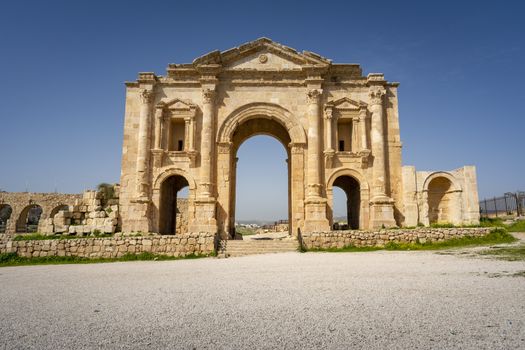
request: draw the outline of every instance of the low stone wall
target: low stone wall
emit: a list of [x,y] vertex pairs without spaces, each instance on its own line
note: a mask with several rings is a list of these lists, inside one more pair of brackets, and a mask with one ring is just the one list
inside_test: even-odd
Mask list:
[[7,253],[14,252],[23,257],[68,256],[74,256],[92,258],[116,258],[128,253],[138,254],[144,252],[170,256],[181,257],[193,254],[198,255],[208,255],[214,253],[215,235],[210,233],[192,233],[187,235],[168,236],[164,235],[135,237],[131,236],[119,236],[107,238],[90,238],[18,241],[12,241],[7,237],[0,237],[0,253]]
[[389,242],[404,243],[416,243],[435,242],[467,236],[483,236],[491,232],[492,228],[419,228],[415,229],[401,229],[370,231],[359,231],[355,230],[322,232],[314,233],[302,233],[302,244],[306,249],[329,248],[340,248],[351,245],[360,247],[369,246],[383,246]]

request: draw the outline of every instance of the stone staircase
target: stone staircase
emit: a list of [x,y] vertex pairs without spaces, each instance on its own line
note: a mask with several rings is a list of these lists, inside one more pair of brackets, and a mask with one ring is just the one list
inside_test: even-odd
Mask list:
[[254,239],[247,239],[245,240],[224,240],[220,242],[220,248],[218,254],[219,257],[234,257],[258,254],[278,253],[285,252],[293,252],[298,251],[299,244],[296,239],[288,239],[276,240],[272,239],[266,240],[262,239],[258,240]]

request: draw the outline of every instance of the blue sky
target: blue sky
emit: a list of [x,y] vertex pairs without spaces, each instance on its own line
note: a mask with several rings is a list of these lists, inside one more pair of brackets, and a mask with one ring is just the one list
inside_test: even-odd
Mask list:
[[[361,63],[364,73],[383,72],[388,80],[401,82],[399,92],[401,135],[403,143],[403,162],[421,169],[453,169],[466,164],[477,165],[480,198],[518,189],[525,190],[524,133],[525,128],[524,101],[525,7],[521,1],[371,1],[198,1],[2,1],[0,5],[0,66],[2,70],[0,89],[0,147],[2,156],[0,166],[0,188],[9,191],[49,191],[78,192],[102,182],[119,182],[124,100],[124,81],[136,79],[137,71],[152,71],[163,75],[168,63],[186,63],[214,49],[226,49],[263,36],[297,49],[314,51],[339,63]],[[238,218],[286,218],[286,204],[279,210],[273,204],[276,198],[286,198],[284,150],[276,140],[254,137],[239,149],[241,162],[239,170],[239,188],[248,188],[244,181],[253,181],[254,168],[264,161],[267,175],[244,197],[238,198]],[[284,191],[274,184],[276,177],[285,184]],[[272,152],[280,147],[283,153],[277,158]],[[259,203],[250,204],[249,197],[259,197]]]

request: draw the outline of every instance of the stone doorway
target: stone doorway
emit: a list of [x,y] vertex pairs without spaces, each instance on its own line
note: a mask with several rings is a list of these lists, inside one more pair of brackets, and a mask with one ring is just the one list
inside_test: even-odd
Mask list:
[[[187,179],[180,175],[172,175],[164,180],[161,185],[160,192],[159,219],[159,233],[162,234],[172,235],[177,233],[181,233],[181,224],[180,219],[183,215],[178,207],[177,199],[184,189],[189,186]],[[185,217],[187,217],[186,213]]]
[[343,190],[346,195],[346,211],[347,227],[345,228],[352,229],[360,229],[360,208],[361,204],[360,185],[358,181],[354,177],[346,175],[344,175],[336,178],[334,182],[333,181],[333,186],[337,187]]

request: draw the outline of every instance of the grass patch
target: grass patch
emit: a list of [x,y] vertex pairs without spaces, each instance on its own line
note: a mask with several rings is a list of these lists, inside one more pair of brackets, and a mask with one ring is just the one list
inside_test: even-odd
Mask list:
[[509,247],[495,247],[479,252],[480,255],[491,256],[495,258],[500,260],[513,261],[525,261],[525,246],[523,243],[522,245]]
[[454,238],[444,241],[437,242],[413,243],[403,243],[389,242],[383,247],[359,247],[351,245],[340,248],[325,248],[309,249],[306,251],[339,252],[361,252],[382,250],[397,251],[420,250],[436,250],[456,248],[472,246],[478,246],[507,243],[514,243],[517,239],[515,238],[504,229],[497,229],[486,235],[481,237],[473,236],[467,236],[459,238]]
[[506,227],[509,232],[525,232],[525,220],[519,220],[521,221],[517,221],[512,224]]
[[255,235],[256,233],[256,231],[254,229],[246,227],[236,227],[235,229],[236,233],[237,233],[243,236]]
[[202,255],[192,254],[181,257],[172,257],[164,255],[155,254],[147,252],[145,252],[138,254],[134,254],[128,253],[119,258],[96,258],[92,259],[83,257],[67,256],[56,256],[38,257],[30,258],[18,256],[16,253],[6,253],[0,254],[0,267],[9,266],[38,265],[63,264],[77,264],[100,263],[135,261],[148,261],[153,260],[158,261],[171,260],[194,259],[202,258],[212,256],[212,254],[208,255]]
[[16,241],[41,240],[53,240],[74,239],[97,238],[107,238],[112,237],[115,235],[109,234],[97,233],[93,233],[86,236],[66,235],[61,235],[57,234],[51,235],[46,235],[39,233],[35,233],[31,234],[23,234],[17,235],[11,240]]

